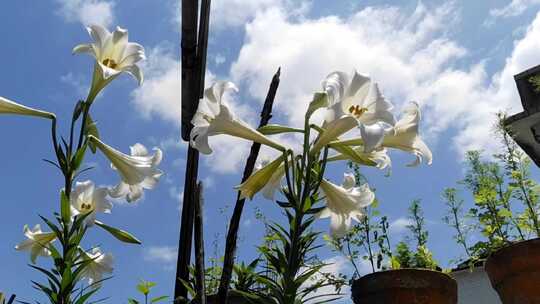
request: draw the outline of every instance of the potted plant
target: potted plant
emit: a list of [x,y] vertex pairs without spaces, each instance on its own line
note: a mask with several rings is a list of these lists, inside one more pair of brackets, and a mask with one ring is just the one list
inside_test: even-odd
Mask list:
[[[498,117],[498,123],[495,130],[502,144],[502,152],[492,155],[496,161],[483,161],[479,151],[471,151],[467,153],[468,170],[465,178],[461,183],[470,191],[474,198],[474,207],[470,209],[468,214],[476,221],[475,230],[486,238],[469,247],[466,242],[464,227],[456,218],[450,223],[458,232],[456,239],[465,249],[468,263],[473,267],[483,264],[492,286],[498,294],[503,303],[540,303],[540,291],[537,287],[540,280],[540,262],[538,258],[540,254],[540,225],[538,215],[540,205],[537,184],[530,176],[530,161],[511,139],[511,133],[504,124],[506,117],[502,112]],[[450,209],[457,207],[454,189],[446,189],[445,196]]]
[[142,280],[140,280],[140,281],[136,286],[137,291],[144,296],[144,301],[139,301],[133,298],[129,298],[128,300],[128,304],[143,304],[141,303],[148,304],[152,304],[165,301],[168,299],[168,296],[164,296],[150,297],[150,293],[152,288],[156,286],[156,283],[148,281]]
[[539,210],[540,204],[538,192],[538,186],[535,181],[530,178],[530,160],[521,152],[510,138],[511,131],[504,124],[505,116],[501,114],[498,130],[502,138],[507,151],[502,155],[501,159],[504,163],[511,190],[513,190],[513,197],[523,205],[523,211],[518,218],[516,227],[522,230],[520,237],[512,242],[507,242],[499,249],[491,253],[485,264],[485,269],[489,276],[492,285],[499,295],[504,304],[525,303],[540,303],[540,290],[538,286],[540,282],[540,227]]
[[[397,244],[393,253],[388,233],[389,225],[386,215],[381,217],[376,204],[369,206],[363,221],[343,238],[331,241],[335,248],[346,256],[355,268],[351,281],[352,298],[354,303],[379,303],[383,304],[398,303],[457,303],[457,286],[455,280],[441,271],[427,247],[428,233],[425,229],[425,222],[419,200],[414,200],[409,209],[409,223],[407,227],[411,234],[407,239],[407,242],[402,241]],[[366,260],[371,264],[372,273],[361,276],[356,260],[360,258]],[[416,250],[412,250],[408,243],[414,243]],[[379,218],[378,224],[374,224],[375,218]]]

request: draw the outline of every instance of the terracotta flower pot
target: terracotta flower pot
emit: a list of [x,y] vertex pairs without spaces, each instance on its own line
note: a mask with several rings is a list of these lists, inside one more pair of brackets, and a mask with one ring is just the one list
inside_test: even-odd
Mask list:
[[[231,304],[249,304],[252,303],[240,295],[230,294],[228,296],[228,303]],[[219,299],[217,295],[210,295],[208,296],[207,297],[207,304],[215,304],[219,303]]]
[[421,269],[400,269],[378,272],[366,275],[353,282],[352,289],[352,294],[353,302],[358,304],[457,304],[457,282],[449,276],[441,272]]
[[530,240],[516,243],[500,249],[491,254],[488,258],[485,264],[485,269],[490,279],[491,285],[497,292],[501,300],[505,304],[540,304],[540,238]]

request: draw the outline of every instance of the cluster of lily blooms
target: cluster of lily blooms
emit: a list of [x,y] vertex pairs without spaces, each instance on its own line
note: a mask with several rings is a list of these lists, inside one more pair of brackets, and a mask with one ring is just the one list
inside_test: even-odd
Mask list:
[[[326,111],[325,119],[320,127],[321,133],[311,145],[312,151],[319,151],[326,146],[336,151],[327,161],[349,160],[383,169],[390,166],[390,158],[387,154],[387,147],[412,152],[416,157],[411,166],[420,164],[423,158],[429,165],[432,160],[431,152],[419,135],[420,110],[418,104],[413,102],[405,108],[400,120],[396,121],[391,111],[394,107],[381,93],[377,84],[368,77],[355,72],[351,75],[341,72],[332,72],[322,82],[322,91],[316,93],[307,110],[310,114],[320,109]],[[96,187],[92,181],[77,182],[70,196],[71,216],[91,213],[85,220],[87,226],[95,225],[97,213],[110,213],[112,205],[107,197],[124,198],[129,202],[137,201],[143,194],[143,189],[153,189],[163,173],[157,168],[162,158],[161,149],[154,148],[155,152],[152,156],[143,145],[138,143],[131,147],[131,155],[124,154],[90,134],[88,138],[111,162],[111,167],[119,174],[120,182],[114,187]],[[211,136],[225,134],[260,143],[282,152],[289,149],[274,139],[251,127],[235,115],[225,101],[227,91],[238,91],[232,82],[218,81],[206,90],[192,121],[193,127],[190,144],[204,154],[213,153],[207,139]],[[72,52],[90,54],[96,60],[92,85],[89,95],[90,103],[106,85],[123,72],[129,73],[142,85],[144,75],[136,63],[145,58],[144,48],[136,43],[128,42],[128,31],[119,27],[112,33],[100,26],[94,25],[86,28],[95,42],[76,46]],[[374,201],[374,194],[367,184],[356,186],[353,174],[345,173],[343,182],[340,186],[323,179],[320,188],[326,200],[326,208],[317,215],[321,218],[330,218],[331,235],[340,236],[350,228],[352,220],[359,221],[364,214],[364,208]],[[264,164],[238,188],[242,196],[251,198],[260,191],[265,198],[273,199],[276,191],[281,191],[285,170],[283,155]],[[30,251],[33,264],[38,256],[47,256],[51,254],[48,247],[57,238],[53,232],[43,232],[38,224],[31,230],[26,224],[23,231],[27,239],[16,246],[17,250]],[[92,261],[81,276],[88,278],[90,284],[100,280],[104,273],[112,273],[112,254],[103,254],[97,247],[86,253],[85,259]],[[33,116],[56,120],[55,114],[25,106],[0,96],[0,114],[11,114]]]

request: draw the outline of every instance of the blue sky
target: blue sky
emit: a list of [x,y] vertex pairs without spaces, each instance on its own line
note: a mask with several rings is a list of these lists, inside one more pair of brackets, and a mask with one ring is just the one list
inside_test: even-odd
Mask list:
[[[512,75],[540,63],[540,0],[434,1],[214,0],[209,48],[207,84],[216,79],[233,80],[241,90],[231,104],[240,117],[254,125],[271,77],[278,66],[282,66],[282,83],[278,94],[273,122],[298,125],[310,95],[318,89],[324,76],[334,70],[356,70],[372,75],[388,98],[396,105],[396,114],[410,100],[417,100],[423,107],[422,133],[434,153],[433,166],[405,167],[413,156],[402,153],[392,153],[393,169],[390,177],[374,169],[364,170],[381,201],[381,209],[393,221],[392,236],[395,241],[401,240],[407,206],[413,198],[422,198],[430,232],[430,247],[441,264],[446,265],[462,253],[450,239],[452,231],[441,222],[444,210],[440,195],[444,187],[453,186],[462,176],[462,154],[469,149],[497,150],[490,132],[494,112],[505,108],[517,113],[520,106]],[[3,1],[0,11],[0,95],[25,104],[57,113],[63,132],[75,101],[85,96],[91,76],[92,60],[88,57],[70,55],[74,45],[90,41],[82,24],[101,23],[112,29],[116,24],[129,29],[130,40],[142,43],[149,59],[142,65],[146,79],[141,88],[127,75],[115,80],[97,100],[93,109],[103,140],[123,151],[138,141],[149,147],[158,146],[165,151],[161,169],[166,172],[156,190],[146,192],[143,200],[133,205],[116,203],[111,214],[99,217],[106,223],[129,230],[143,241],[143,246],[122,245],[100,230],[91,231],[87,245],[98,245],[115,256],[114,278],[101,290],[100,296],[111,296],[110,302],[122,303],[133,294],[138,279],[157,281],[156,293],[171,295],[173,288],[186,144],[179,141],[180,94],[179,71],[179,1],[62,0],[40,1]],[[39,294],[30,287],[30,281],[42,278],[27,266],[29,255],[14,251],[14,245],[23,239],[22,226],[39,223],[38,214],[49,216],[58,209],[58,192],[62,184],[61,175],[40,159],[52,158],[47,121],[22,117],[2,116],[0,126],[2,173],[0,177],[3,211],[0,250],[0,289],[26,300],[37,298]],[[249,151],[249,143],[226,137],[212,139],[215,154],[202,158],[200,177],[206,184],[205,204],[207,254],[213,255],[212,242],[217,239],[221,254],[227,221],[236,195],[231,189],[240,181],[243,162]],[[246,206],[241,228],[240,259],[249,260],[256,256],[255,246],[260,243],[264,227],[254,218],[254,207],[260,208],[268,218],[279,219],[281,215],[274,204],[257,197]],[[86,159],[97,167],[84,177],[103,185],[115,185],[117,177],[103,157],[98,154]],[[349,273],[350,267],[325,248],[320,255],[338,262],[331,270]],[[340,181],[344,166],[332,165],[328,176],[336,182]],[[315,228],[326,231],[328,222],[320,221]]]

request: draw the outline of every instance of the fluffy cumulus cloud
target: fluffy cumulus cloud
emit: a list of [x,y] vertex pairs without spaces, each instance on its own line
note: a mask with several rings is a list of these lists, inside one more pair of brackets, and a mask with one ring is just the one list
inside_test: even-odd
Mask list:
[[[448,62],[464,55],[466,51],[454,42],[446,38],[442,30],[456,18],[451,6],[444,6],[429,12],[423,5],[419,5],[413,14],[408,14],[395,7],[368,7],[353,14],[346,19],[331,16],[314,19],[304,18],[294,22],[283,8],[274,8],[258,15],[254,20],[246,26],[246,42],[241,49],[239,57],[233,64],[231,74],[234,79],[247,87],[252,95],[262,99],[269,79],[277,66],[282,66],[282,80],[276,106],[295,124],[301,123],[304,110],[313,92],[320,89],[320,82],[330,72],[335,70],[352,71],[355,67],[359,72],[369,74],[376,80],[380,81],[385,93],[398,104],[411,94],[421,83],[436,77]],[[255,60],[264,54],[264,60]]]
[[424,126],[433,144],[437,134],[448,129],[453,131],[456,150],[461,153],[472,148],[490,148],[489,136],[495,112],[506,109],[516,110],[519,102],[513,81],[512,75],[532,65],[540,59],[538,51],[540,24],[540,18],[536,18],[523,37],[516,41],[514,51],[506,60],[504,67],[492,77],[488,76],[481,61],[466,68],[457,68],[467,55],[467,50],[454,41],[446,31],[459,21],[459,11],[451,4],[428,9],[420,2],[413,13],[389,6],[364,8],[345,18],[330,16],[318,18],[292,18],[283,7],[276,6],[259,13],[246,27],[246,37],[238,58],[231,66],[231,77],[253,96],[262,101],[272,74],[278,66],[282,66],[282,80],[277,98],[276,108],[287,117],[290,123],[300,125],[303,118],[303,112],[313,92],[319,89],[321,80],[330,72],[336,70],[352,71],[355,67],[359,72],[371,75],[380,85],[384,93],[399,109],[409,100],[417,100],[424,108]]
[[[251,21],[255,17],[257,13],[273,7],[286,7],[295,14],[300,14],[308,9],[309,3],[302,0],[214,0],[211,4],[211,27],[217,30],[222,30],[226,28],[237,28],[242,26],[247,22]],[[177,13],[174,19],[177,23],[181,23],[181,6],[180,1],[174,2],[174,9]]]
[[173,270],[177,257],[177,250],[175,247],[167,246],[151,246],[143,250],[143,257],[145,261],[157,263],[162,265],[166,269]]
[[141,114],[146,118],[151,118],[154,114],[165,120],[179,125],[181,120],[181,111],[180,66],[179,56],[168,47],[159,46],[154,48],[147,50],[147,60],[141,66],[145,74],[145,80],[141,87],[137,88],[132,94],[132,101]]
[[[536,64],[540,59],[540,17],[536,18],[514,42],[514,48],[495,74],[488,74],[483,62],[469,62],[467,50],[453,39],[449,29],[460,21],[459,9],[452,3],[428,8],[420,2],[412,12],[398,7],[389,6],[369,7],[353,10],[348,17],[327,16],[312,18],[306,11],[291,9],[291,3],[295,3],[295,7],[309,7],[300,1],[261,0],[261,5],[242,19],[245,24],[245,38],[237,58],[233,58],[228,78],[236,83],[242,91],[238,98],[229,102],[236,113],[254,126],[272,76],[278,67],[282,67],[281,82],[274,109],[278,117],[284,117],[287,123],[297,126],[302,124],[304,111],[314,91],[320,90],[320,82],[330,72],[336,70],[351,71],[355,69],[370,76],[379,83],[384,93],[396,106],[396,113],[411,100],[417,100],[423,107],[423,132],[435,152],[438,134],[449,131],[453,139],[452,147],[461,155],[469,149],[493,149],[495,144],[490,136],[496,112],[507,109],[511,114],[520,110],[519,99],[513,80],[513,75]],[[133,93],[133,102],[146,117],[156,115],[175,124],[180,122],[179,62],[175,53],[162,46],[148,51],[149,60],[145,65],[146,83]],[[250,143],[226,136],[216,136],[209,141],[215,153],[203,160],[213,172],[230,173],[240,170],[248,153]],[[222,8],[224,12],[243,1],[237,0]],[[226,4],[216,1],[213,9],[217,9]],[[207,85],[215,78],[212,73],[208,73]],[[242,8],[248,10],[249,5]]]
[[115,5],[114,1],[98,0],[56,0],[60,6],[58,13],[69,22],[79,22],[85,25],[94,24],[102,25],[108,27],[114,22],[114,14],[113,10]]
[[499,8],[491,9],[489,14],[493,17],[513,17],[518,16],[525,12],[529,8],[535,5],[540,5],[540,0],[512,0],[510,3],[503,7]]

